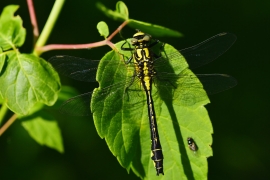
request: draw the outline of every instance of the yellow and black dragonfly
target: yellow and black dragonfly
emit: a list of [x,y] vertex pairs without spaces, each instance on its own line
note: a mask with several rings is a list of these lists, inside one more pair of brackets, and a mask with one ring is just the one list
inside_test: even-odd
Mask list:
[[[125,47],[126,43],[119,43],[119,48],[125,57],[129,57],[128,61],[121,60],[121,56],[114,52],[109,53],[104,56],[102,60],[89,60],[65,55],[52,57],[49,61],[59,73],[77,80],[89,82],[99,81],[100,87],[92,92],[85,93],[67,100],[61,107],[62,113],[80,116],[93,114],[96,126],[99,126],[99,134],[109,133],[108,125],[102,123],[103,119],[111,120],[112,124],[119,116],[128,120],[132,119],[140,119],[140,114],[137,109],[143,108],[147,105],[148,118],[150,126],[151,144],[151,158],[154,162],[157,174],[164,174],[163,165],[163,154],[157,127],[155,102],[161,100],[166,101],[170,101],[174,104],[182,106],[191,106],[205,99],[204,92],[211,94],[217,93],[232,88],[238,83],[233,77],[225,74],[192,74],[188,67],[192,69],[206,64],[212,61],[227,51],[236,40],[236,35],[229,33],[220,33],[194,46],[180,50],[175,50],[167,44],[163,47],[164,51],[160,55],[156,55],[152,49],[155,45],[159,44],[159,40],[152,40],[151,36],[139,31],[129,40],[132,47]],[[128,54],[131,50],[132,54]]]

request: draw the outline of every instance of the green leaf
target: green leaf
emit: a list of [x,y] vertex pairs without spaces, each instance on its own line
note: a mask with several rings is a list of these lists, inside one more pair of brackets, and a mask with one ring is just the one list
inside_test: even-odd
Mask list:
[[104,36],[104,38],[107,38],[109,34],[109,29],[107,25],[104,21],[102,21],[97,24],[97,28],[101,36]]
[[129,18],[129,14],[128,9],[124,2],[120,1],[118,1],[116,5],[116,12],[120,13],[123,17],[124,16],[125,19],[128,19]]
[[23,28],[22,23],[22,19],[18,16],[14,16],[14,14],[19,7],[18,5],[10,5],[5,7],[0,17],[0,47],[1,47],[3,51],[5,51],[12,48],[14,49],[17,47],[18,47],[22,46],[25,40],[26,34],[26,30]]
[[58,111],[61,104],[68,99],[75,96],[76,95],[78,95],[78,93],[74,88],[66,86],[62,86],[57,102],[55,103],[53,107],[47,107],[39,103],[38,105],[42,105],[31,109],[31,116],[29,116],[19,117],[22,122],[23,127],[24,127],[31,137],[38,143],[42,145],[45,145],[51,148],[55,149],[61,153],[64,152],[63,143],[63,142],[60,129],[56,121],[55,122],[56,117],[54,115],[52,110],[54,109]]
[[0,74],[5,64],[6,56],[5,52],[4,54],[3,52],[1,46],[0,49]]
[[[202,179],[207,179],[207,157],[212,156],[212,148],[211,150],[213,128],[204,105],[210,102],[202,85],[196,77],[189,69],[184,57],[180,55],[161,63],[163,65],[155,67],[156,73],[166,71],[174,74],[178,74],[179,78],[171,79],[167,81],[156,81],[152,87],[153,100],[157,119],[159,133],[163,151],[164,159],[164,169],[165,175],[160,178],[173,179]],[[140,85],[140,81],[136,78],[132,84],[130,83],[134,70],[132,64],[125,64],[120,55],[114,51],[110,51],[101,60],[97,74],[97,79],[100,85],[94,92],[92,96],[91,107],[93,114],[94,121],[97,131],[101,138],[105,138],[109,148],[120,164],[128,170],[132,169],[136,175],[143,179],[157,179],[156,173],[151,156],[150,146],[151,146],[148,115],[145,93]],[[187,137],[192,137],[200,149],[195,153],[189,149],[187,142]],[[122,55],[128,58],[132,55],[130,51],[120,51],[120,48],[124,41],[115,44]],[[163,55],[172,53],[177,51],[171,46],[166,43]],[[110,94],[103,97],[102,94]],[[103,90],[104,87],[110,87]]]
[[110,9],[109,9],[101,3],[99,2],[96,3],[97,8],[101,10],[103,13],[109,17],[114,19],[115,20],[119,20],[124,21],[128,19],[128,14],[125,13],[129,11],[124,12],[126,11],[122,10],[124,9],[122,4],[120,2],[120,6],[119,8],[117,3],[117,9],[119,10],[115,11],[114,11]]
[[149,23],[144,22],[131,19],[129,19],[129,21],[128,26],[132,27],[132,28],[141,30],[143,32],[150,34],[155,37],[171,36],[172,37],[179,37],[184,36],[179,32],[174,30],[161,26]]
[[60,129],[57,123],[52,116],[47,113],[40,111],[30,116],[21,119],[22,121],[22,125],[27,131],[32,138],[38,143],[42,145],[45,145],[58,151],[61,153],[64,153],[63,142]]
[[39,102],[50,106],[54,104],[57,99],[57,94],[60,89],[60,80],[58,74],[54,70],[51,65],[44,60],[33,55],[24,54],[20,54],[13,52],[9,52],[7,55],[7,60],[5,69],[0,77],[0,93],[2,97],[7,101],[7,105],[10,109],[19,115],[25,115],[29,113],[31,109]]
[[118,1],[116,5],[116,11],[111,10],[106,7],[101,3],[98,2],[97,5],[98,9],[99,9],[106,15],[110,18],[115,19],[113,20],[123,21],[128,20],[128,24],[127,25],[135,29],[138,29],[144,32],[152,35],[156,37],[168,36],[175,37],[179,37],[183,36],[180,32],[161,26],[136,20],[130,19],[129,20],[129,15],[127,6],[121,1]]

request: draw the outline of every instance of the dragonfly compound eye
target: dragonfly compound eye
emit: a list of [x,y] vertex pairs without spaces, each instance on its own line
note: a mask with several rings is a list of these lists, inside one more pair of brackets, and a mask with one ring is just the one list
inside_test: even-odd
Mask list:
[[149,40],[150,42],[151,37],[149,35],[145,35],[143,38],[143,40],[148,42]]
[[131,44],[134,45],[138,42],[138,39],[134,38],[131,38]]

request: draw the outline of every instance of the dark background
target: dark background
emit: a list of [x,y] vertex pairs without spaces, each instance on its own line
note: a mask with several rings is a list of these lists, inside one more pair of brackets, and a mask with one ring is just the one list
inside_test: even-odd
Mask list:
[[[216,95],[210,96],[211,104],[206,106],[214,128],[213,141],[213,148],[214,156],[209,158],[209,179],[253,179],[270,179],[269,166],[270,157],[269,132],[270,121],[269,104],[270,97],[269,67],[269,63],[270,19],[270,0],[255,0],[251,1],[241,0],[147,0],[138,0],[134,1],[125,1],[129,9],[130,18],[161,25],[182,32],[185,36],[181,38],[158,38],[180,49],[191,46],[221,32],[231,32],[237,35],[238,39],[229,51],[215,61],[194,71],[198,73],[225,73],[234,76],[238,81],[238,85],[234,88]],[[19,121],[15,122],[0,138],[0,179],[57,179],[114,179],[118,178],[127,179],[138,179],[133,173],[127,174],[126,170],[119,165],[116,159],[110,152],[104,140],[100,139],[95,130],[92,118],[71,118],[65,117],[59,123],[64,138],[65,154],[60,154],[56,151],[40,145],[35,142],[21,126]],[[95,1],[82,0],[78,1],[67,0],[64,6],[58,21],[49,39],[48,44],[57,43],[61,44],[88,43],[103,40],[96,29],[96,24],[102,20],[107,22],[112,33],[121,23],[108,18],[95,8]],[[18,13],[24,21],[23,25],[27,30],[27,39],[25,44],[19,51],[30,53],[33,40],[26,1],[16,0],[0,0],[0,9],[9,4],[20,4]],[[110,47],[102,47],[88,50],[51,51],[42,55],[46,59],[54,55],[65,54],[94,59],[100,59],[104,53],[108,51]],[[34,1],[40,30],[42,29],[53,5],[54,0],[38,1]],[[81,93],[93,90],[98,85],[94,83],[87,84],[62,78],[62,82],[77,88]],[[115,0],[100,1],[111,9],[115,9]],[[134,34],[134,30],[126,27],[123,33],[126,38]],[[120,41],[121,37],[115,37],[112,42]]]

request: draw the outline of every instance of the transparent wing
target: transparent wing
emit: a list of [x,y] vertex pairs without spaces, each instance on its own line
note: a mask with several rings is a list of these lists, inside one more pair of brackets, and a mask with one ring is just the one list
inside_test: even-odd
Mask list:
[[191,106],[199,102],[206,100],[206,96],[205,91],[209,95],[221,92],[229,89],[235,86],[237,83],[236,79],[231,76],[224,74],[198,74],[194,75],[189,73],[192,72],[188,69],[186,69],[177,75],[173,73],[158,73],[155,79],[155,84],[157,84],[158,91],[160,91],[159,96],[164,100],[173,100],[173,104],[184,106]]
[[90,105],[92,93],[94,92],[87,92],[89,93],[82,94],[71,98],[66,101],[61,105],[60,110],[59,110],[61,114],[69,115],[74,116],[87,116],[91,115]]
[[[58,73],[76,80],[88,82],[96,82],[96,75],[100,60],[90,60],[82,58],[65,55],[58,55],[53,57],[52,57],[48,60],[49,64],[50,62],[54,68]],[[105,62],[110,64],[109,65],[112,70],[113,68],[114,70],[116,66],[121,72],[121,69],[128,69],[128,68],[134,69],[134,65],[131,61],[129,64],[121,63],[118,62],[120,60],[115,60],[115,61],[119,63],[112,63],[110,62],[114,62],[114,60],[109,60]]]
[[191,47],[176,51],[172,52],[168,54],[166,53],[164,54],[160,57],[155,59],[154,62],[157,66],[163,66],[164,63],[165,65],[168,60],[172,66],[176,69],[181,69],[181,64],[179,64],[179,59],[181,58],[185,58],[191,70],[209,63],[217,58],[227,51],[233,44],[236,40],[237,39],[235,35],[230,33],[220,33],[198,44]]
[[[132,108],[136,107],[141,106],[141,104],[145,102],[144,97],[144,92],[140,84],[139,80],[131,77],[129,79],[98,90],[86,93],[73,97],[69,99],[61,105],[60,109],[60,113],[75,116],[87,116],[100,109],[106,108],[110,109],[108,116],[112,114],[116,114],[120,110],[121,110],[120,106],[115,107],[116,104],[121,104],[127,108]],[[95,101],[95,105],[90,111],[90,105],[91,101]]]
[[[186,75],[182,73],[178,74],[174,72],[177,70],[182,71],[184,61],[178,60],[185,57],[191,68],[199,67],[212,61],[224,53],[236,41],[236,36],[229,33],[222,33],[208,39],[205,41],[189,48],[173,52],[164,56],[155,59],[154,63],[157,74],[155,77],[155,81],[160,91],[166,90],[168,93],[163,92],[164,96],[161,98],[172,100],[172,98],[177,99],[173,102],[180,102],[180,104],[188,105],[201,100],[202,95],[199,89],[202,89],[200,83],[201,82],[205,91],[209,94],[213,94],[232,88],[238,83],[233,77],[225,74],[200,74],[195,76],[201,81],[198,82],[194,76]],[[103,107],[110,108],[112,114],[116,113],[117,109],[114,105],[121,101],[127,102],[124,107],[129,108],[141,106],[145,101],[143,91],[139,81],[136,77],[136,75],[134,75],[121,82],[115,82],[111,85],[99,90],[99,92],[93,96],[93,92],[86,93],[72,98],[67,101],[61,106],[61,113],[79,116],[91,114],[90,107],[91,98],[96,102],[101,103],[101,106],[96,104],[96,108]],[[49,61],[59,73],[80,81],[93,82],[95,79],[97,68],[100,61],[98,60],[89,60],[81,58],[69,56],[54,56]],[[176,92],[177,96],[165,96],[168,94],[179,86],[182,87]],[[124,62],[119,69],[126,68]],[[115,65],[119,68],[119,62]],[[92,112],[96,111],[93,107]],[[129,66],[133,66],[132,62]],[[112,67],[113,63],[109,65]]]
[[[164,73],[160,74],[160,72],[157,76],[158,80],[163,82],[159,84],[162,86],[169,86],[167,85],[176,86],[183,86],[183,81],[186,82],[193,82],[192,79],[197,78],[199,79],[208,95],[215,94],[229,89],[237,85],[237,80],[233,77],[229,75],[225,74],[196,74],[192,76],[188,75],[184,75],[182,74],[178,75],[171,73]],[[179,80],[183,79],[182,80],[182,81]],[[191,83],[190,86],[192,85]]]
[[224,53],[233,45],[237,38],[234,34],[225,32],[216,35],[198,44],[191,47],[180,50],[180,52],[186,59],[188,63],[190,68],[193,69],[199,67],[208,63],[214,60],[220,56]]
[[237,85],[237,80],[233,77],[229,75],[225,74],[195,74],[202,83],[204,88],[208,95],[215,94],[229,89]]
[[71,56],[63,55],[59,55],[53,57],[48,60],[52,65],[55,69],[56,71],[65,76],[72,78],[76,80],[88,82],[95,82],[97,68],[100,61],[98,60],[89,60],[81,58]]
[[[179,64],[179,58],[185,58],[188,63],[190,68],[193,69],[206,64],[214,60],[227,51],[233,44],[236,40],[236,35],[229,33],[220,33],[194,46],[177,51],[161,57],[154,60],[155,66],[163,66],[163,64],[166,64],[166,61],[169,60],[171,64],[175,69],[180,68],[181,64]],[[64,75],[77,80],[89,82],[96,82],[95,77],[98,65],[100,61],[98,60],[89,60],[81,58],[71,56],[63,55],[59,55],[53,57],[48,60],[58,72]],[[180,56],[179,52],[182,54]]]

